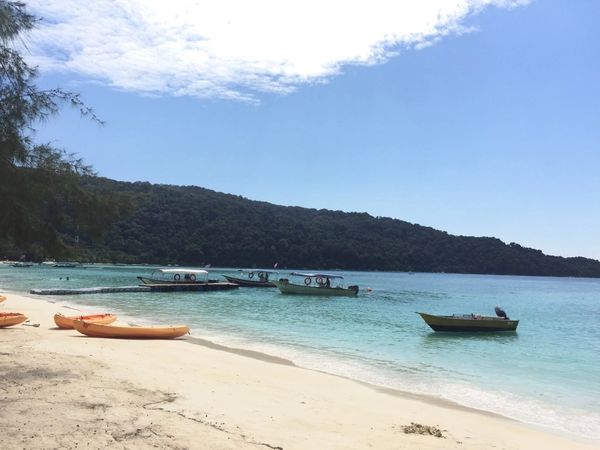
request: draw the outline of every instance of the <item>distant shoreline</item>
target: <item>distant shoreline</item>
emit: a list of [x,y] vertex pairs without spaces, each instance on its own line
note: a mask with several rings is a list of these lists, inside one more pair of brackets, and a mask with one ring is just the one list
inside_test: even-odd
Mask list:
[[[325,269],[321,268],[315,269],[310,269],[305,267],[295,268],[277,267],[277,272],[287,272],[313,270],[321,270],[326,272],[375,273],[391,273],[416,275],[421,274],[456,275],[477,276],[527,277],[542,278],[573,279],[600,279],[600,276],[549,275],[532,275],[514,274],[492,273],[441,272],[415,271],[393,270],[361,269],[346,269],[342,268],[330,269]],[[164,268],[168,267],[177,268],[186,268],[203,269],[210,272],[239,270],[241,266],[222,266],[208,267],[200,265],[196,266],[192,264],[187,265],[169,264],[135,263],[128,264],[122,263],[98,262],[83,262],[79,262],[82,266],[103,267],[101,266],[120,268],[140,268],[149,270],[155,268]],[[11,265],[17,261],[0,260],[0,265]],[[36,262],[35,265],[43,265],[43,263]],[[60,268],[63,270],[68,270],[68,268]],[[243,267],[250,269],[250,267]]]

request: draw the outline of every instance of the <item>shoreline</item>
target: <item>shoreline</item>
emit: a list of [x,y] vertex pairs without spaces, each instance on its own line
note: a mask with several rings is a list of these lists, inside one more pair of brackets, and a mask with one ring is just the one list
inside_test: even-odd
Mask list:
[[191,335],[185,339],[187,343],[250,358],[269,363],[284,365],[346,380],[366,387],[378,392],[404,399],[410,399],[436,406],[473,413],[532,427],[542,432],[546,432],[585,443],[600,443],[600,440],[597,440],[565,431],[548,427],[538,424],[517,419],[500,413],[463,404],[450,399],[425,393],[415,392],[378,384],[323,370],[298,365],[292,360],[272,355],[264,352],[225,345],[217,343],[208,339],[195,337]]
[[[494,408],[495,403],[478,403],[477,398],[485,398],[487,392],[481,391],[465,399],[457,399],[455,395],[446,395],[442,392],[418,385],[408,383],[386,384],[384,380],[374,378],[367,373],[351,373],[352,366],[343,366],[345,362],[341,359],[337,362],[342,364],[343,369],[338,366],[330,366],[325,368],[306,359],[301,353],[291,352],[284,346],[258,344],[254,341],[229,334],[204,333],[187,336],[187,342],[205,346],[216,350],[220,350],[269,362],[277,362],[320,373],[337,377],[367,386],[377,391],[438,405],[446,406],[488,415],[528,425],[537,429],[586,442],[600,442],[600,436],[589,425],[585,428],[594,432],[592,436],[574,431],[573,422],[570,417],[561,415],[570,409],[564,405],[552,405],[561,416],[549,424],[546,416],[541,420],[530,408],[540,405],[519,406],[525,413],[520,411],[516,414],[509,407]],[[92,311],[80,300],[92,297],[97,300],[98,296],[75,297],[67,298],[62,296],[54,297],[25,294],[15,291],[20,295],[57,304],[70,305],[66,307],[79,311],[81,307],[87,314]],[[147,317],[132,316],[128,313],[120,314],[116,311],[111,311],[117,313],[121,319],[130,325],[141,325],[146,326],[166,324]],[[107,311],[96,304],[94,312],[101,313]],[[519,400],[512,398],[513,405],[520,405]]]
[[[75,357],[81,367],[104,366],[100,371],[106,379],[100,385],[107,387],[124,383],[170,399],[160,407],[161,414],[169,411],[171,425],[180,431],[171,435],[184,446],[192,431],[198,427],[215,441],[211,448],[227,448],[235,440],[234,448],[248,445],[254,448],[257,442],[277,442],[271,448],[314,448],[316,442],[327,448],[349,448],[348,436],[360,447],[374,445],[378,447],[437,448],[488,448],[501,444],[508,448],[531,448],[533,444],[547,448],[595,448],[599,442],[520,422],[494,413],[463,406],[445,399],[378,386],[344,377],[297,366],[291,361],[256,351],[234,348],[195,337],[171,341],[135,341],[86,338],[73,331],[56,331],[51,316],[63,309],[73,311],[71,306],[62,306],[43,298],[31,297],[9,292],[3,311],[21,310],[40,327],[15,327],[3,330],[2,356],[26,335],[28,352],[19,356],[25,366],[44,359],[48,367],[56,370],[56,360]],[[439,427],[446,439],[405,433],[399,428],[413,422]],[[213,422],[219,418],[227,425],[216,427],[195,419],[203,414]],[[84,378],[82,389],[88,384],[98,385],[99,380]],[[133,405],[126,413],[134,417],[140,406]],[[8,389],[6,398],[17,400],[16,393]],[[183,347],[181,340],[195,345]],[[0,386],[10,382],[10,375]],[[74,397],[82,395],[75,389]],[[261,438],[245,439],[250,435]]]

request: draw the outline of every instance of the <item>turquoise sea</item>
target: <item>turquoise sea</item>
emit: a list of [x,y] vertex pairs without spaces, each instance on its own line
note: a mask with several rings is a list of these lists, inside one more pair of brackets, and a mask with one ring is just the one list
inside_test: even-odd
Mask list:
[[[431,395],[526,422],[588,438],[600,439],[600,279],[591,279],[408,273],[336,272],[363,289],[357,298],[324,298],[282,295],[278,290],[245,288],[220,292],[102,294],[43,298],[87,307],[89,311],[116,312],[138,323],[187,323],[193,335],[226,345],[251,349],[289,359],[298,365],[400,390]],[[149,275],[151,267],[91,266],[87,268],[63,269],[41,266],[18,268],[0,264],[0,290],[24,292],[34,288],[113,286],[136,285],[136,275]],[[414,311],[423,311],[435,314],[474,313],[493,315],[495,305],[503,306],[510,317],[521,321],[516,333],[490,335],[434,333]],[[213,278],[232,269],[210,269]]]

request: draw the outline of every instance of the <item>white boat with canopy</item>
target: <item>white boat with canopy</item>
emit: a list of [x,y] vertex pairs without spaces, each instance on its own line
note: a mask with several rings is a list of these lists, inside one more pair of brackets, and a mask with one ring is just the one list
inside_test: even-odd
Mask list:
[[175,268],[168,269],[158,269],[153,271],[149,277],[138,276],[137,278],[141,281],[142,285],[150,287],[154,291],[185,291],[208,290],[217,290],[237,288],[238,285],[228,282],[222,282],[208,278],[208,271],[200,269]]
[[276,284],[280,291],[285,294],[313,295],[322,296],[356,296],[359,290],[359,286],[353,285],[346,287],[344,285],[344,277],[340,275],[335,275],[323,273],[292,272],[288,275],[297,281],[291,281],[287,278],[283,278],[277,281]]

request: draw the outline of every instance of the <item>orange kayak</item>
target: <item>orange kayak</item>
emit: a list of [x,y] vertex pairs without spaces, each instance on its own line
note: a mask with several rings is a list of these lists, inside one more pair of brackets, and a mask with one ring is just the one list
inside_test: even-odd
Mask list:
[[84,320],[88,322],[103,324],[108,324],[114,322],[117,318],[117,316],[112,314],[102,314],[79,316],[65,316],[61,314],[54,314],[54,320],[57,326],[62,329],[72,329],[74,328],[73,324],[74,320]]
[[0,328],[16,325],[23,322],[27,320],[27,316],[21,313],[5,312],[0,312]]
[[73,323],[75,329],[81,333],[93,337],[119,338],[142,339],[170,339],[182,336],[189,332],[189,328],[185,325],[140,327],[134,326],[124,326],[106,325],[79,320],[75,320]]

